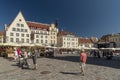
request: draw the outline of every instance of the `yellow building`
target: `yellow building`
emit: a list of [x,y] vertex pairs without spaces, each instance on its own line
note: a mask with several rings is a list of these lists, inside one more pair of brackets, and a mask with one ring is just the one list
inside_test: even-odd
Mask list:
[[2,31],[0,31],[0,44],[4,43],[3,42],[3,38],[4,36]]

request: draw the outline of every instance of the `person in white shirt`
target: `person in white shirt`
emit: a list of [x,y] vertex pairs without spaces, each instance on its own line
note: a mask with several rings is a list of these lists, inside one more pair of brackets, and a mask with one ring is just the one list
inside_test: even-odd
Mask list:
[[15,57],[14,55],[14,59],[16,62],[19,57],[18,56],[17,50],[18,49],[14,48],[14,53]]

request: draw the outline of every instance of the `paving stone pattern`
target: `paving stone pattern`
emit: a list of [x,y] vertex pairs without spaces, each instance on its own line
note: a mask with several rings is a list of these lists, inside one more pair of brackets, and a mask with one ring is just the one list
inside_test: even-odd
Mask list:
[[0,58],[0,80],[120,80],[120,61],[114,60],[96,59],[92,58],[88,58],[86,66],[86,72],[85,76],[82,76],[80,73],[79,56],[80,55],[72,54],[67,55],[65,54],[61,54],[63,55],[59,55],[54,58],[39,58],[37,59],[38,69],[36,70],[32,70],[33,67],[32,60],[33,59],[29,59],[28,61],[30,65],[30,69],[22,69],[16,65],[16,62],[10,61],[6,59],[2,58]]

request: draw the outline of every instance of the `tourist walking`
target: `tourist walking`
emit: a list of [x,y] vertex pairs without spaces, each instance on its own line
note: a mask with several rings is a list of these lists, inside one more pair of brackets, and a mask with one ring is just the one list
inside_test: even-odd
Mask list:
[[37,68],[37,50],[33,50],[32,55],[32,56],[34,67],[33,69],[36,70]]
[[87,56],[84,49],[82,49],[80,55],[80,61],[81,73],[84,77],[85,73],[85,69],[84,71],[85,67],[87,58]]

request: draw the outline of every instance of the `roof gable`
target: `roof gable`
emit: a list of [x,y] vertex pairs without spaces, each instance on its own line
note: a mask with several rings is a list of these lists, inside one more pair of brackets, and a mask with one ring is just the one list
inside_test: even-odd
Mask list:
[[[22,12],[19,12],[12,22],[11,23],[11,24],[6,27],[10,28],[6,30],[11,30],[12,27],[16,28],[15,27],[20,28],[21,27],[21,29],[23,24],[25,28],[29,30],[27,31],[30,32],[30,30],[27,24],[23,15],[22,16]],[[18,27],[17,23],[18,24],[21,25]]]

